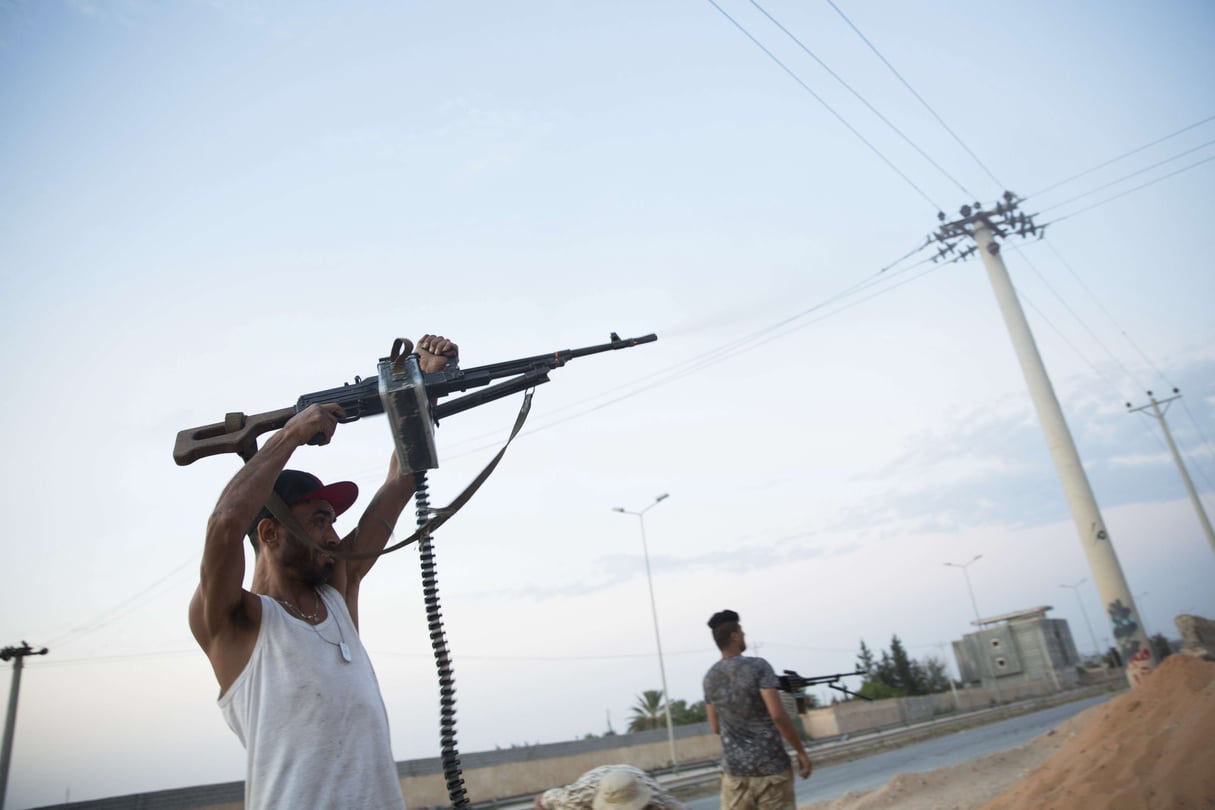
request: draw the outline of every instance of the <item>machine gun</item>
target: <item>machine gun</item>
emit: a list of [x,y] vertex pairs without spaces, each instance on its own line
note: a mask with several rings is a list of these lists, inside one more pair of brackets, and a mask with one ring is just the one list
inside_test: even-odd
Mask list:
[[826,685],[831,689],[841,692],[848,696],[870,701],[873,699],[853,691],[838,684],[842,678],[868,675],[867,671],[858,667],[854,672],[805,677],[792,670],[783,670],[784,674],[778,677],[780,690],[792,693],[798,693],[811,686]]
[[[431,534],[467,501],[503,457],[506,446],[450,506],[440,510],[430,510],[426,471],[439,467],[432,432],[439,419],[517,392],[528,391],[511,436],[512,440],[521,427],[530,403],[530,388],[548,381],[548,373],[575,358],[657,341],[655,333],[625,340],[613,332],[608,343],[534,356],[463,370],[451,361],[440,372],[422,373],[411,341],[396,339],[389,357],[380,359],[376,377],[299,397],[295,406],[260,414],[229,413],[222,422],[179,431],[173,453],[174,461],[184,466],[206,456],[234,452],[247,462],[258,452],[257,439],[261,434],[281,428],[296,414],[314,404],[338,404],[343,412],[340,423],[387,412],[401,472],[413,473],[418,529],[413,536],[380,551],[331,553],[352,560],[394,551],[417,540],[428,626],[439,678],[441,763],[454,810],[471,808],[464,786],[455,732],[455,688],[444,632]],[[271,512],[291,529],[289,509],[282,503],[280,510],[271,505]],[[440,397],[474,388],[483,389],[444,403],[436,402]],[[328,440],[320,433],[309,443],[322,444]],[[295,533],[303,542],[311,543],[302,529]]]
[[[547,373],[574,358],[607,351],[628,348],[657,340],[656,334],[622,340],[614,331],[607,343],[518,359],[462,370],[452,364],[437,373],[422,374],[411,341],[398,338],[389,357],[380,359],[376,378],[356,377],[353,383],[300,396],[294,406],[259,414],[227,413],[223,422],[181,430],[177,436],[172,456],[178,465],[186,466],[203,457],[232,452],[248,461],[257,451],[257,439],[261,434],[282,428],[291,417],[313,404],[336,403],[346,414],[340,421],[346,423],[388,411],[402,471],[411,472],[438,468],[432,428],[442,418],[549,381]],[[453,393],[481,387],[486,388],[441,404],[435,400]],[[512,378],[490,386],[495,379]],[[321,444],[320,436],[311,443]]]

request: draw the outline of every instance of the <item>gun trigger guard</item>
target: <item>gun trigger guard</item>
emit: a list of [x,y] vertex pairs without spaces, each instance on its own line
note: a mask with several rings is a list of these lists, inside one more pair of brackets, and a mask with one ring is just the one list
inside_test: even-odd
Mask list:
[[394,373],[398,374],[403,373],[403,368],[404,358],[413,352],[414,347],[412,341],[406,338],[397,338],[394,341],[390,354],[390,361],[392,362]]

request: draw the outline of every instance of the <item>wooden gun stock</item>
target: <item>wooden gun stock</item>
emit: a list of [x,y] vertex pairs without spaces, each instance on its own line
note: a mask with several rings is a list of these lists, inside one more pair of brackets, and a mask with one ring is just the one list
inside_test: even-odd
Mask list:
[[257,439],[261,434],[281,428],[297,412],[293,406],[278,410],[249,416],[240,412],[228,413],[223,422],[182,430],[177,435],[172,456],[178,465],[186,466],[203,457],[225,453],[236,453],[247,462],[257,451]]

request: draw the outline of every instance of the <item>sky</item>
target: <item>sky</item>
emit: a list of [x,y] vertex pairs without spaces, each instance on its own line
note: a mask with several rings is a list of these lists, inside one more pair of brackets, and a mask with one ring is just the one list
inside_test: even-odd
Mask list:
[[[530,420],[490,481],[435,537],[446,630],[456,673],[459,748],[468,752],[622,731],[641,691],[660,688],[658,641],[671,697],[699,701],[701,676],[717,657],[705,621],[718,609],[738,610],[753,653],[804,675],[850,671],[862,640],[876,651],[898,636],[915,658],[943,657],[975,618],[961,563],[984,616],[1046,605],[1069,623],[1081,653],[1109,645],[1110,629],[992,291],[979,262],[932,264],[923,244],[945,212],[1013,190],[1047,227],[1045,240],[1006,244],[1004,254],[1147,631],[1173,636],[1176,614],[1215,615],[1215,558],[1155,419],[1126,409],[1180,389],[1166,416],[1207,511],[1215,511],[1215,280],[1201,243],[1212,216],[1215,12],[1208,3],[1030,3],[982,10],[963,2],[472,3],[48,2],[0,2],[0,403],[11,416],[0,473],[10,512],[0,604],[0,644],[50,648],[24,667],[7,800],[12,808],[243,779],[243,751],[215,708],[215,679],[185,624],[208,514],[240,460],[228,454],[177,467],[170,454],[178,430],[292,405],[298,396],[371,375],[396,338],[437,332],[458,341],[465,367],[656,332],[657,343],[573,361],[536,390]],[[438,756],[438,692],[414,550],[385,557],[362,588],[362,632],[383,689],[398,760]],[[436,432],[441,467],[430,473],[432,503],[452,500],[504,442],[520,403],[514,396],[444,420]],[[291,465],[375,491],[392,447],[381,416],[342,426],[330,446],[299,449]],[[624,513],[649,508],[643,517],[659,636],[651,610],[640,519]]]

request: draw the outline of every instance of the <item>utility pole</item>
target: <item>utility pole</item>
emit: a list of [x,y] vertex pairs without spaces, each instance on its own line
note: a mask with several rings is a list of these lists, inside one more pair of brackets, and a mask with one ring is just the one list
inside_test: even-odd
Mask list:
[[[1024,376],[1094,578],[1132,687],[1140,684],[1153,669],[1154,658],[1125,577],[1114,550],[1086,474],[1028,324],[1002,258],[999,238],[1040,236],[1043,229],[1033,222],[1033,217],[1018,210],[1019,199],[1008,190],[992,210],[983,210],[980,204],[961,206],[959,219],[948,222],[943,212],[938,215],[942,226],[928,239],[941,243],[935,262],[957,253],[952,260],[957,261],[978,253],[985,267]],[[972,243],[959,250],[957,245],[964,240]]]
[[0,749],[0,810],[3,810],[11,756],[21,675],[24,657],[31,655],[44,655],[48,653],[46,647],[36,651],[23,641],[21,647],[6,647],[0,650],[0,661],[14,660],[13,677],[10,693],[2,749]]
[[[1157,401],[1150,390],[1146,392],[1150,400],[1150,406],[1146,405],[1138,408],[1133,408],[1131,403],[1126,403],[1129,412],[1144,412],[1148,407],[1152,408],[1154,416],[1161,425],[1169,448],[1180,473],[1210,545],[1215,551],[1215,532],[1198,495],[1178,449],[1171,435],[1165,416],[1168,404],[1181,397],[1178,388],[1173,388],[1173,396],[1165,400]],[[1165,404],[1166,408],[1162,411],[1160,406]]]
[[1073,585],[1061,584],[1060,587],[1072,589],[1076,596],[1082,613],[1083,618],[1089,633],[1091,642],[1093,644],[1094,654],[1100,658],[1102,651],[1093,632],[1091,624],[1088,619],[1087,612],[1084,607],[1083,600],[1080,596],[1079,591],[1079,586],[1085,582],[1088,578],[1081,578],[1078,582]]

